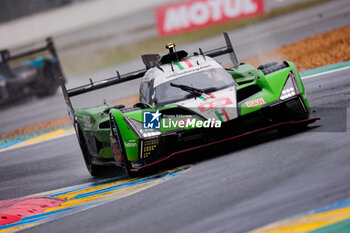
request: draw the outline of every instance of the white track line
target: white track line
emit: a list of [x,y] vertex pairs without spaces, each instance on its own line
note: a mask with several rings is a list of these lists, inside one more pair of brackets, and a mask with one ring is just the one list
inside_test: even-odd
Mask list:
[[327,71],[315,74],[302,77],[300,78],[304,79],[302,80],[312,78],[314,77],[323,75],[333,73],[338,71],[347,70],[345,69],[350,69],[350,66],[346,66],[348,67],[343,67],[338,69],[332,70]]

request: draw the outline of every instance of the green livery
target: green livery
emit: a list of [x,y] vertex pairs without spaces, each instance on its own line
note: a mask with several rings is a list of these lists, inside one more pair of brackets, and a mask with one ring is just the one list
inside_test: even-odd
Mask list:
[[[224,141],[252,132],[273,128],[283,129],[287,126],[296,124],[304,126],[316,120],[309,118],[310,107],[308,103],[303,84],[299,74],[293,63],[286,61],[280,64],[272,62],[261,65],[257,68],[245,63],[239,64],[228,35],[224,33],[226,46],[206,52],[201,51],[190,56],[184,50],[176,51],[174,44],[167,44],[168,53],[162,57],[157,54],[148,54],[142,56],[146,69],[115,77],[99,82],[67,90],[63,81],[61,84],[69,115],[73,122],[87,167],[92,176],[104,176],[108,171],[105,166],[117,166],[125,169],[130,176],[134,176],[144,169],[182,152]],[[141,77],[139,103],[129,107],[122,105],[110,106],[106,104],[94,107],[75,110],[70,101],[70,97]],[[229,54],[233,64],[232,68],[224,68],[212,58],[225,54]]]

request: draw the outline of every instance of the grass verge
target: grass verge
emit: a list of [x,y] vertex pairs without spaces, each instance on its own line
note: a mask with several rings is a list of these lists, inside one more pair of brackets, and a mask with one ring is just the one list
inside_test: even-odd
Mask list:
[[350,25],[344,27],[316,35],[296,42],[258,55],[244,60],[244,61],[257,67],[260,64],[274,60],[279,61],[287,60],[291,61],[295,64],[299,71],[301,71],[318,67],[350,60]]

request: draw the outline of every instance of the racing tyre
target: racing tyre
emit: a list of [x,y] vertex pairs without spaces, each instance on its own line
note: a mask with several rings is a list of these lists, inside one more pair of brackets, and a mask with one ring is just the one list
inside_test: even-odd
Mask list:
[[131,163],[128,160],[125,150],[124,144],[120,142],[122,141],[122,140],[120,132],[118,127],[114,121],[115,121],[115,119],[111,117],[110,121],[111,131],[111,135],[119,144],[119,146],[121,150],[122,157],[123,159],[125,172],[126,172],[128,176],[132,178],[140,175],[140,173],[138,172],[131,171],[132,165],[131,167]]
[[102,166],[94,165],[92,162],[91,156],[89,152],[88,151],[87,145],[80,126],[79,127],[79,123],[77,126],[77,135],[79,143],[83,156],[87,169],[91,175],[91,176],[98,177],[104,177],[108,175],[110,169],[107,168],[110,168],[106,166]]

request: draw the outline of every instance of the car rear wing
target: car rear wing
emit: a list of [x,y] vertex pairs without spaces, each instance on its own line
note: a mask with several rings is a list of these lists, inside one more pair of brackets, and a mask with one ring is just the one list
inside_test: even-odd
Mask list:
[[143,77],[147,70],[148,69],[144,69],[122,75],[121,75],[117,71],[117,76],[100,81],[94,83],[90,78],[90,84],[85,85],[74,88],[67,90],[65,83],[63,78],[60,78],[60,83],[66,104],[68,109],[68,113],[72,121],[74,122],[74,113],[75,111],[71,102],[70,97],[71,97],[86,93],[103,88],[114,85],[133,80],[139,78]]
[[[73,122],[74,113],[74,109],[70,100],[70,97],[76,96],[82,94],[107,87],[140,78],[144,76],[149,66],[146,65],[146,68],[122,75],[121,76],[117,70],[117,76],[106,79],[97,82],[93,82],[90,78],[90,84],[88,84],[67,90],[64,82],[61,79],[61,86],[62,90],[68,109],[69,114]],[[235,53],[231,42],[227,32],[223,33],[226,44],[226,46],[208,51],[203,53],[201,49],[200,50],[202,55],[211,57],[215,57],[227,54],[229,54],[231,60],[236,67],[238,64],[238,60]],[[157,57],[156,55],[152,57]]]
[[227,32],[223,32],[224,37],[226,44],[226,46],[208,51],[203,53],[205,54],[204,55],[211,57],[215,57],[227,54],[231,55],[230,56],[230,58],[234,66],[238,66],[238,60],[234,50],[230,39]]
[[41,47],[30,50],[15,54],[11,54],[9,50],[5,49],[0,51],[1,57],[2,62],[6,62],[24,57],[30,56],[36,54],[47,51],[49,52],[51,56],[58,60],[58,58],[55,46],[53,41],[50,37],[46,39],[46,45]]
[[36,48],[22,52],[13,54],[7,49],[3,50],[0,51],[1,63],[6,65],[7,66],[8,66],[8,62],[14,60],[42,53],[47,51],[51,56],[53,58],[54,58],[59,70],[57,76],[60,76],[65,80],[61,66],[53,40],[49,37],[50,38],[46,38],[46,45]]

